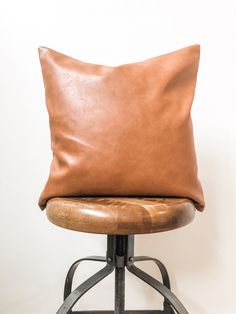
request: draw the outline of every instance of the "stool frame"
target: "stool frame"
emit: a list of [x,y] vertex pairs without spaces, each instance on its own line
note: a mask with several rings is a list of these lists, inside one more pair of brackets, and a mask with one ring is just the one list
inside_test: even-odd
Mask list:
[[[187,310],[174,294],[171,290],[169,276],[164,264],[160,261],[158,259],[146,256],[134,256],[134,235],[107,235],[107,250],[106,257],[98,256],[91,256],[79,259],[71,265],[66,277],[64,292],[64,302],[56,313],[57,314],[157,314],[161,313],[168,314],[188,314]],[[145,282],[157,291],[164,297],[163,308],[162,310],[125,310],[125,269]],[[114,310],[110,311],[72,311],[72,308],[83,295],[94,286],[114,271],[115,269],[115,291]],[[82,261],[93,261],[106,263],[105,267],[100,270],[85,281],[72,291],[72,284],[74,275],[77,268]],[[162,283],[139,268],[135,266],[135,263],[141,261],[153,261],[159,268],[162,278]]]

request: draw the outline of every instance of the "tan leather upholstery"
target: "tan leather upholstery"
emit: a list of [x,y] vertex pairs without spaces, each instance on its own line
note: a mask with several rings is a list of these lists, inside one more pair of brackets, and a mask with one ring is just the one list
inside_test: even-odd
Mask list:
[[194,203],[187,199],[181,198],[148,198],[140,197],[136,198],[120,197],[79,197],[77,198],[52,198],[47,203],[46,212],[49,220],[53,223],[64,228],[84,232],[106,234],[139,234],[159,232],[175,229],[183,226],[189,223],[193,220],[195,213]]
[[49,177],[45,187],[40,196],[39,204],[41,208],[45,208],[47,200],[54,197],[73,196],[173,196],[188,198],[194,201],[197,209],[202,210],[204,206],[204,201],[201,186],[197,176],[197,168],[190,112],[194,95],[199,61],[200,49],[199,45],[194,45],[170,53],[140,62],[122,65],[114,67],[83,62],[72,58],[49,48],[40,47],[39,51],[45,88],[47,109],[49,113],[53,156]]

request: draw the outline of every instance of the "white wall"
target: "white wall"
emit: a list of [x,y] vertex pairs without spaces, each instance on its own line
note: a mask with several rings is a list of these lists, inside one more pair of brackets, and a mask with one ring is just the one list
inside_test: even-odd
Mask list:
[[[37,206],[37,199],[47,177],[51,158],[47,112],[45,107],[43,86],[37,48],[41,44],[85,61],[114,65],[141,60],[197,43],[201,43],[201,60],[193,113],[200,177],[205,191],[206,209],[204,213],[198,213],[194,222],[187,227],[168,233],[137,236],[135,253],[153,255],[165,261],[171,276],[174,290],[192,314],[234,314],[236,306],[234,290],[236,254],[235,242],[236,232],[236,204],[235,200],[236,168],[235,76],[236,70],[236,1],[197,1],[189,0],[169,1],[148,0],[110,1],[74,1],[47,0],[35,1],[0,1],[0,136],[1,140],[0,169],[1,176],[0,265],[0,314],[54,314],[61,303],[65,275],[70,264],[77,258],[91,254],[104,254],[106,238],[102,236],[79,233],[59,228],[49,223],[45,215]],[[127,274],[127,308],[157,308],[161,300],[154,291]],[[113,277],[109,278],[80,300],[81,309],[91,308],[108,309],[113,307]],[[80,281],[100,266],[85,264],[81,266]],[[154,266],[144,265],[144,269],[156,274]]]

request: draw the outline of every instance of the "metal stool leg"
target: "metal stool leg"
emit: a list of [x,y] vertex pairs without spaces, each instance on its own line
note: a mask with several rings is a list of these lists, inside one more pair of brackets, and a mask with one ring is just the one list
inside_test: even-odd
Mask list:
[[115,314],[123,314],[124,310],[125,302],[125,268],[120,268],[116,267],[115,272]]
[[166,298],[170,304],[171,304],[178,314],[188,314],[187,310],[185,308],[175,295],[165,286],[162,284],[157,280],[140,269],[133,265],[130,265],[126,267],[129,271],[151,286],[156,290],[162,294],[164,298]]
[[110,265],[106,265],[105,267],[96,273],[85,281],[72,292],[67,298],[59,309],[56,314],[68,314],[77,301],[90,289],[100,281],[106,277],[114,270],[114,266]]
[[82,261],[91,261],[106,262],[106,258],[105,257],[97,256],[88,256],[90,257],[82,258],[73,263],[70,268],[67,274],[65,282],[64,291],[64,300],[71,294],[72,290],[72,284],[74,275],[77,268]]
[[[165,286],[170,290],[171,290],[170,281],[168,273],[166,268],[164,264],[159,260],[158,259],[146,256],[136,256],[132,258],[133,263],[134,262],[145,261],[153,261],[158,267],[160,271],[162,277],[162,281]],[[164,311],[167,312],[174,313],[172,308],[170,304],[166,298],[164,298],[164,304],[163,302]]]
[[133,262],[146,261],[153,261],[158,267],[160,271],[162,278],[163,284],[169,289],[171,289],[169,276],[166,268],[163,263],[159,260],[151,257],[145,256],[134,256],[132,260]]
[[125,261],[127,242],[127,236],[116,236],[115,238],[114,249],[115,257],[114,255],[115,276],[115,307],[114,314],[122,314],[124,313],[125,305]]

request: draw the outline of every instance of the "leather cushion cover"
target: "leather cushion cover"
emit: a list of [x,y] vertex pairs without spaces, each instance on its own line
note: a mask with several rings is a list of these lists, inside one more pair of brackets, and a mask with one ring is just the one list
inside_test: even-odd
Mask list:
[[59,196],[163,196],[184,197],[193,200],[198,210],[203,210],[204,206],[203,192],[198,177],[191,116],[191,108],[195,91],[200,53],[200,45],[193,45],[172,52],[139,62],[113,66],[101,65],[83,62],[46,47],[39,47],[39,55],[44,83],[47,109],[49,114],[51,135],[51,146],[53,154],[49,177],[39,199],[39,208],[44,209],[48,199]]

